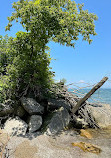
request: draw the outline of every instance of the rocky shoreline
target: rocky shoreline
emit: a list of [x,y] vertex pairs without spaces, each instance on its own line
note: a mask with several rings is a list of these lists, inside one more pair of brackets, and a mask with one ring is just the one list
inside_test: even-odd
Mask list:
[[[78,114],[72,116],[71,109],[72,108],[71,101],[73,98],[73,104],[76,104],[79,99],[78,97],[72,94],[71,93],[71,97],[70,101],[66,100],[66,98],[61,97],[61,96],[57,98],[51,98],[46,101],[39,103],[34,98],[30,97],[22,97],[20,100],[20,104],[16,106],[13,101],[10,100],[6,101],[6,104],[0,104],[0,113],[1,125],[0,123],[1,128],[5,130],[10,135],[24,135],[33,133],[40,132],[44,133],[45,132],[50,135],[54,135],[57,134],[63,130],[69,127],[71,123],[74,128],[81,128],[85,129],[87,128],[91,128],[89,123],[88,120],[83,118]],[[85,106],[87,108],[90,115],[97,124],[99,128],[104,128],[111,125],[111,106],[107,104],[95,104],[91,104],[87,102],[86,101]]]
[[[110,145],[111,133],[111,106],[107,104],[91,104],[85,101],[83,109],[79,109],[78,113],[74,114],[73,117],[71,112],[72,106],[75,106],[79,99],[76,95],[72,94],[65,90],[65,95],[67,94],[68,97],[64,97],[63,95],[58,95],[58,97],[54,97],[44,100],[37,102],[36,98],[30,97],[22,97],[17,105],[12,100],[8,100],[3,104],[2,102],[0,105],[0,117],[1,123],[0,121],[1,131],[0,138],[1,144],[1,153],[6,156],[12,158],[24,158],[28,157],[37,158],[48,158],[46,157],[52,158],[56,156],[57,158],[62,157],[66,158],[68,157],[83,158],[81,157],[95,158],[99,156],[93,154],[97,153],[103,158],[107,154],[107,158],[110,158],[111,154],[110,149],[111,143]],[[106,148],[104,152],[103,145],[99,143],[105,144]],[[94,153],[86,153],[88,148],[88,152],[94,150]],[[11,155],[11,149],[15,153]],[[29,155],[28,153],[27,149],[30,149]],[[86,119],[90,117],[92,122],[88,119]],[[103,150],[102,154],[98,152]],[[99,126],[91,126],[96,124]],[[93,127],[100,127],[94,129]],[[33,156],[30,156],[31,152]],[[44,151],[42,154],[42,150]],[[72,155],[76,154],[76,156]]]

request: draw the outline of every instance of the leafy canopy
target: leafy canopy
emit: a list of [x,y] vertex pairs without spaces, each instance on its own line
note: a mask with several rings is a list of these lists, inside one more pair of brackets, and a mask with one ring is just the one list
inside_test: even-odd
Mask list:
[[12,25],[12,21],[16,20],[17,23],[19,20],[23,27],[27,32],[31,32],[32,39],[35,39],[33,40],[39,44],[37,45],[41,47],[41,48],[45,45],[51,40],[52,40],[59,43],[63,45],[70,46],[74,47],[75,41],[78,40],[80,33],[83,37],[83,40],[87,40],[90,44],[92,40],[91,41],[90,35],[96,35],[94,21],[98,19],[96,15],[92,13],[88,13],[88,10],[83,11],[83,5],[78,5],[74,2],[76,1],[66,0],[32,0],[34,1],[28,0],[22,0],[17,2],[13,3],[13,7],[15,11],[16,12],[13,12],[11,17],[8,17],[9,22],[7,28],[6,26],[6,30],[10,30],[10,28]]

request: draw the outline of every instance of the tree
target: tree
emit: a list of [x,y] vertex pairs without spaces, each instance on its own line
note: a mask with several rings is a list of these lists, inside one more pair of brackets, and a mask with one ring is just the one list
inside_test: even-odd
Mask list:
[[47,47],[48,42],[52,40],[52,41],[57,42],[63,45],[74,47],[75,43],[79,38],[79,35],[83,35],[83,40],[89,41],[89,45],[92,41],[90,37],[92,35],[96,35],[94,21],[97,20],[97,16],[92,13],[88,13],[88,11],[83,9],[83,5],[76,5],[75,1],[67,0],[59,0],[61,1],[53,0],[21,0],[13,3],[13,7],[15,11],[13,12],[11,17],[8,17],[9,22],[7,26],[6,25],[6,30],[10,30],[13,21],[20,22],[26,31],[26,32],[19,31],[14,38],[10,38],[8,45],[9,47],[7,51],[8,53],[8,58],[9,62],[6,68],[5,72],[6,74],[2,76],[2,86],[3,88],[5,84],[5,94],[7,91],[7,94],[5,98],[10,97],[14,98],[18,97],[19,98],[26,93],[29,88],[38,94],[42,90],[46,88],[50,88],[50,85],[53,74],[50,70],[49,66],[50,62],[50,56],[46,53]]
[[38,45],[37,50],[40,46],[40,49],[44,49],[42,48],[51,40],[52,40],[59,43],[63,45],[70,46],[74,47],[75,41],[79,39],[79,37],[80,33],[83,37],[83,40],[85,40],[91,43],[90,35],[96,35],[95,29],[94,20],[98,20],[96,15],[92,13],[88,13],[88,10],[83,11],[83,3],[81,6],[79,3],[78,8],[75,2],[76,1],[66,0],[32,0],[34,1],[28,0],[24,0],[13,3],[13,7],[15,10],[15,12],[13,12],[11,17],[8,17],[9,22],[7,28],[6,26],[6,30],[10,30],[10,28],[12,25],[12,21],[16,20],[17,23],[20,19],[20,22],[24,29],[31,33],[32,41],[33,43],[37,43]]

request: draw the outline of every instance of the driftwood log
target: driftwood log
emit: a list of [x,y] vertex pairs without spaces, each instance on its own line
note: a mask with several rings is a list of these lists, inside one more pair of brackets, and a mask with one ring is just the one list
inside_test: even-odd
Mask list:
[[108,77],[104,77],[101,81],[90,90],[84,97],[77,102],[76,106],[73,107],[72,112],[73,114],[77,112],[78,110],[85,102],[93,93],[94,95],[94,92],[100,88],[108,79]]

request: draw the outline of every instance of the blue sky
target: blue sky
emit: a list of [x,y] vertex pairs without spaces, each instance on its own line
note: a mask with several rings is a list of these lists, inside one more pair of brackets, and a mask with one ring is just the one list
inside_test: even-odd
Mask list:
[[[55,72],[56,77],[54,78],[57,80],[64,78],[66,79],[68,84],[69,83],[83,81],[93,84],[97,82],[103,78],[101,77],[108,76],[111,81],[111,0],[75,0],[77,4],[78,3],[84,3],[84,9],[88,9],[90,13],[91,12],[94,13],[98,16],[98,20],[95,23],[96,27],[96,31],[98,35],[93,37],[93,42],[90,46],[87,42],[83,42],[81,39],[75,44],[75,49],[73,48],[62,46],[58,44],[51,42],[47,45],[49,45],[51,49],[51,55],[55,60],[52,61],[51,66]],[[12,11],[13,11],[11,3],[18,0],[3,0],[0,6],[0,34],[4,36],[6,33],[10,36],[14,36],[17,31],[22,30],[21,26],[17,24],[14,24],[14,25],[10,32],[5,32],[5,27],[8,23],[7,16],[10,16]],[[105,87],[110,87],[111,89],[111,82],[107,82],[104,86]]]

